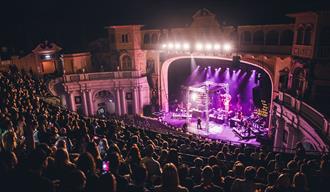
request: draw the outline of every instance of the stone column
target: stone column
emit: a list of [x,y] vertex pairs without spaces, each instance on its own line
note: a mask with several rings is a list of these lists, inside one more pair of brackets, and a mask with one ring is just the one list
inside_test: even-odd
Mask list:
[[274,151],[280,151],[280,150],[282,147],[283,140],[282,140],[284,132],[285,122],[284,118],[280,117],[281,118],[278,118],[277,126],[274,128],[276,129],[274,141]]
[[142,109],[143,109],[144,100],[143,95],[143,89],[140,85],[138,88],[139,98],[139,108]]
[[127,106],[126,102],[126,98],[125,91],[126,90],[122,89],[120,91],[121,95],[120,93],[121,97],[121,107],[122,111],[121,109],[122,114],[127,114],[127,107],[125,106]]
[[121,103],[120,90],[119,89],[115,89],[116,95],[116,102],[115,100],[116,107],[116,114],[121,115],[121,110],[122,112],[121,107]]
[[87,90],[88,94],[87,96],[88,98],[88,104],[89,112],[89,116],[93,116],[94,114],[94,105],[92,95],[92,90]]
[[135,114],[139,114],[139,105],[138,107],[139,102],[139,98],[138,94],[137,89],[135,86],[133,89],[133,97],[134,101],[133,99],[134,108],[134,112]]
[[288,136],[287,139],[286,144],[287,142],[287,152],[292,152],[291,148],[292,149],[296,146],[292,146],[293,143],[295,139],[295,128],[293,127],[294,125],[290,123],[291,124],[287,123]]
[[74,94],[72,93],[74,92],[69,92],[68,95],[69,93],[70,101],[70,106],[72,111],[76,111],[75,98]]
[[[298,129],[294,127],[294,124],[293,124],[289,126],[289,130],[288,143],[287,141],[288,145],[288,148],[293,149],[296,147],[296,144],[298,140]],[[293,152],[295,151],[289,150],[289,152]]]
[[82,90],[82,92],[81,90],[82,94],[83,108],[83,113],[86,117],[87,116],[89,115],[88,111],[87,100],[86,94],[86,90]]
[[291,144],[291,148],[293,149],[297,146],[296,145],[299,140],[299,130],[298,132],[297,128],[293,128],[292,131],[293,131],[293,135]]

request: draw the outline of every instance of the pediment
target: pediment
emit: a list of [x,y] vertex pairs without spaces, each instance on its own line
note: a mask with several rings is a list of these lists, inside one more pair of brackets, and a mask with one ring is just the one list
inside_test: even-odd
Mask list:
[[46,42],[43,42],[39,44],[38,44],[36,48],[32,50],[33,53],[38,54],[45,54],[54,53],[62,50],[62,48],[57,45],[58,44],[47,42],[49,41],[44,41]]

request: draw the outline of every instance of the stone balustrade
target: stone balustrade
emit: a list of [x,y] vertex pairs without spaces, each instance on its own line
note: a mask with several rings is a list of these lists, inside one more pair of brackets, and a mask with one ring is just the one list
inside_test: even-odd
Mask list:
[[141,77],[141,72],[139,71],[115,71],[113,72],[104,72],[90,73],[86,73],[74,74],[64,75],[64,78],[65,82],[73,82],[84,81],[97,80],[116,79],[120,79],[137,78]]

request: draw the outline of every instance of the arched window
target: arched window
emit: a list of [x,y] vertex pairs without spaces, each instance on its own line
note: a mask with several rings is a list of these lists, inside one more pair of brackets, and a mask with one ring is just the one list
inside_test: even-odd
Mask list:
[[245,31],[244,34],[244,42],[248,44],[249,43],[251,43],[251,32],[249,31]]
[[295,69],[293,75],[293,86],[292,84],[293,89],[296,93],[297,96],[301,96],[303,90],[304,78],[305,80],[304,75],[304,70],[301,68],[299,67]]
[[128,38],[128,34],[122,34],[122,37],[121,42],[124,43],[128,43],[129,39]]
[[158,39],[158,38],[157,34],[152,34],[152,36],[151,40],[153,44],[157,43]]
[[122,57],[121,66],[122,66],[122,70],[127,71],[133,70],[132,69],[132,61],[130,57],[131,56],[126,55]]
[[149,44],[150,42],[150,35],[147,33],[145,33],[144,36],[144,44]]
[[153,59],[148,59],[146,65],[146,73],[149,74],[155,73],[155,63]]
[[266,35],[266,45],[278,45],[279,41],[279,35],[278,31],[269,31]]
[[302,26],[298,28],[297,33],[296,44],[298,45],[302,45],[303,43],[303,38],[304,30]]
[[258,45],[263,45],[264,43],[264,32],[261,30],[257,31],[256,31],[253,36],[253,44]]
[[112,114],[116,112],[116,105],[115,103],[117,102],[116,99],[112,93],[106,90],[102,90],[102,91],[97,92],[93,100],[95,103],[97,107],[97,115],[102,116],[106,116],[110,114]]
[[289,70],[290,69],[286,68],[280,71],[279,85],[278,86],[279,90],[286,90],[288,85]]
[[293,31],[291,30],[286,30],[282,32],[280,38],[280,45],[292,45],[293,39]]
[[304,45],[311,45],[311,39],[312,31],[312,27],[311,26],[307,26],[305,29],[304,36]]

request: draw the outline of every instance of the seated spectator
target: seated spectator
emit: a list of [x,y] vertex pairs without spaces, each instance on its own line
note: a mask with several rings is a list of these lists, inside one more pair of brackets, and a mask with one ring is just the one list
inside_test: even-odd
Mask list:
[[47,178],[43,176],[44,171],[47,166],[47,155],[43,150],[39,149],[33,151],[29,154],[28,159],[27,170],[22,172],[16,176],[16,181],[19,181],[19,184],[16,184],[12,185],[10,191],[51,191],[49,192],[55,191],[55,189],[53,183]]
[[193,191],[198,192],[221,192],[224,190],[219,186],[215,185],[212,180],[214,176],[212,168],[210,166],[206,166],[205,168],[204,166],[202,173],[202,177],[203,179],[201,184],[199,185],[194,186]]
[[194,185],[194,183],[191,177],[189,177],[189,167],[185,164],[183,164],[179,166],[178,171],[180,181],[180,185],[185,187],[189,189],[189,191],[191,191]]
[[281,174],[276,181],[275,185],[272,187],[267,188],[265,191],[266,192],[289,192],[293,191],[291,187],[291,185],[290,178],[288,174]]
[[307,183],[306,178],[304,174],[305,173],[298,172],[294,175],[293,179],[293,183],[292,187],[294,192],[307,192],[309,191],[307,187]]
[[14,152],[17,146],[17,138],[16,134],[13,129],[10,129],[8,130],[2,135],[1,142],[4,151],[13,152]]
[[106,174],[103,175],[102,174],[98,180],[97,184],[96,189],[95,191],[100,192],[118,192],[117,182],[115,176],[113,174],[109,173]]
[[95,164],[96,162],[96,168],[99,173],[102,169],[102,161],[103,163],[100,152],[95,142],[88,142],[87,144],[86,151],[90,153],[93,156],[94,160]]
[[168,155],[168,163],[172,163],[177,166],[179,165],[179,158],[177,150],[175,148],[171,148]]
[[161,149],[161,153],[158,159],[159,164],[160,162],[161,167],[163,167],[168,161],[168,151],[164,149],[162,151]]
[[194,159],[194,164],[195,166],[190,168],[190,175],[192,178],[195,184],[200,184],[202,176],[202,170],[201,168],[203,164],[203,160],[200,158],[198,157]]
[[145,182],[147,178],[147,171],[145,167],[143,166],[135,166],[132,170],[132,180],[133,180],[128,187],[128,192],[149,192],[149,191],[145,186]]
[[266,169],[264,167],[260,167],[257,169],[256,176],[256,182],[263,184],[265,184],[266,186],[267,182],[267,177],[268,173]]
[[160,186],[156,186],[155,188],[155,192],[188,192],[188,189],[184,187],[181,186],[180,183],[178,174],[176,166],[172,163],[169,163],[164,166],[162,176],[162,183]]
[[223,180],[224,178],[222,176],[222,172],[219,166],[218,165],[214,165],[213,167],[212,165],[213,173],[213,180],[212,180],[214,184],[219,186],[222,187],[224,186],[224,182]]
[[160,176],[161,172],[161,170],[159,162],[153,158],[154,150],[154,146],[151,144],[150,144],[146,147],[145,152],[145,157],[141,159],[142,165],[143,163],[146,168],[148,173],[148,179],[150,182],[150,178],[153,176]]
[[119,155],[115,152],[110,154],[109,154],[108,158],[109,164],[110,173],[111,173],[115,176],[116,182],[116,191],[119,192],[124,192],[128,190],[128,181],[124,176],[119,173],[119,168],[121,163],[119,159]]
[[269,188],[273,188],[279,175],[278,174],[278,173],[274,171],[270,173],[267,175],[267,188],[265,189]]
[[60,180],[62,181],[64,177],[65,176],[75,168],[75,165],[70,161],[68,152],[64,149],[58,149],[55,153],[54,171],[53,175],[54,175],[55,178]]
[[61,181],[60,192],[83,192],[85,191],[86,183],[86,177],[84,173],[78,169],[75,169],[71,171],[66,175],[65,175],[63,180]]
[[244,174],[244,178],[237,178],[233,183],[231,189],[232,192],[253,192],[259,189],[255,183],[256,171],[254,167],[250,166],[249,166],[245,168]]
[[76,162],[77,168],[84,172],[85,175],[87,180],[86,181],[86,192],[95,190],[95,188],[98,178],[98,176],[96,172],[96,166],[94,160],[94,159],[90,153],[87,152],[80,155],[78,161]]

